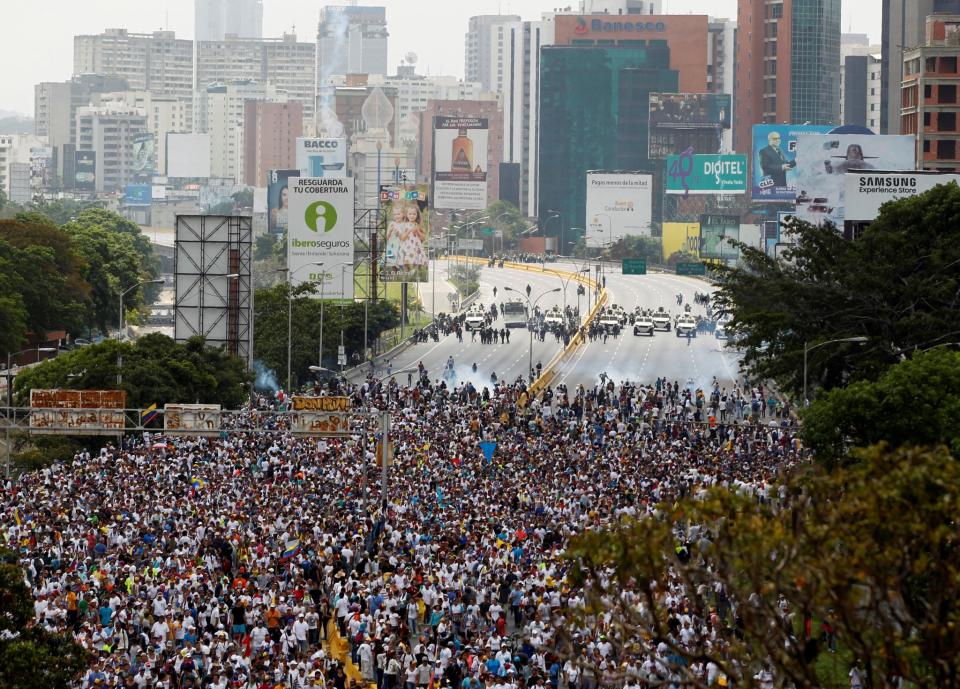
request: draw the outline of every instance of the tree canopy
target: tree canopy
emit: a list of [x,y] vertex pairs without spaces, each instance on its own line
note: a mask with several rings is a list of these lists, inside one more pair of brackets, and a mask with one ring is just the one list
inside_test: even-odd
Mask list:
[[245,362],[218,349],[206,346],[202,338],[195,337],[180,345],[165,335],[155,333],[146,335],[133,342],[106,341],[65,353],[20,373],[15,380],[14,392],[18,405],[29,404],[29,390],[56,388],[81,389],[116,389],[118,371],[123,373],[121,389],[126,391],[128,408],[143,408],[155,402],[159,406],[168,403],[203,403],[218,404],[227,409],[236,409],[247,399],[249,378],[245,368]]
[[885,204],[879,215],[858,240],[846,241],[831,224],[821,227],[792,219],[786,230],[795,243],[776,260],[757,249],[740,244],[741,266],[719,269],[719,291],[715,299],[721,310],[732,315],[731,329],[744,353],[744,364],[759,379],[776,379],[784,390],[799,392],[803,386],[803,352],[806,345],[853,337],[869,338],[864,346],[840,343],[811,350],[808,357],[809,386],[829,389],[856,380],[871,380],[899,359],[902,353],[960,339],[960,328],[955,319],[960,300],[960,189],[952,183],[911,198]]

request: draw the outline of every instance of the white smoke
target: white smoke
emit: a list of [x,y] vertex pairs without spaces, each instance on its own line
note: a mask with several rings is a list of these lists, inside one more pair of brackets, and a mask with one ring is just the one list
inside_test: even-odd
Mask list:
[[[337,138],[342,137],[344,133],[344,127],[335,114],[334,105],[334,88],[331,83],[336,65],[336,60],[326,60],[324,53],[318,53],[318,118],[322,135]],[[326,12],[327,21],[325,25],[333,42],[333,49],[327,54],[339,56],[346,56],[348,52],[348,43],[349,21],[345,12]]]

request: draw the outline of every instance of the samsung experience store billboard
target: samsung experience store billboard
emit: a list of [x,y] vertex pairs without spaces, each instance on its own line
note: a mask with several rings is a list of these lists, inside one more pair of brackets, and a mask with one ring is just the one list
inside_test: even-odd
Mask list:
[[887,171],[876,170],[872,171],[846,173],[845,178],[845,220],[855,222],[872,222],[879,214],[881,206],[885,203],[915,196],[931,190],[941,184],[960,184],[960,175],[920,171]]

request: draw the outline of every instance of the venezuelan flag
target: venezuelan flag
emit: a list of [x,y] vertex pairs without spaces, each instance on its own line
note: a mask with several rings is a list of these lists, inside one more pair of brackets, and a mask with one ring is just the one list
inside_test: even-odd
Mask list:
[[155,419],[158,416],[157,405],[158,404],[154,403],[148,407],[141,412],[141,424],[145,426]]
[[298,539],[286,542],[286,546],[280,559],[288,559],[296,556],[299,551],[300,547],[300,540]]
[[205,486],[205,482],[201,478],[197,477],[192,477],[191,482],[192,487],[197,490],[201,489]]

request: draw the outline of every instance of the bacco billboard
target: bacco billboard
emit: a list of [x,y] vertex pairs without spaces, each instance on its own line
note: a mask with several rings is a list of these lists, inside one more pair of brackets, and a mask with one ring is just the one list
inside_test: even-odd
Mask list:
[[585,240],[588,247],[600,247],[628,235],[651,236],[652,202],[652,175],[633,172],[610,172],[588,171],[586,182],[586,225]]
[[307,282],[322,282],[323,297],[334,299],[353,299],[354,205],[353,179],[299,177],[289,179],[288,254],[289,283],[294,286]]
[[322,178],[342,178],[346,176],[346,151],[347,147],[345,139],[339,138],[317,138],[299,137],[296,141],[296,165],[302,177]]
[[915,196],[931,190],[938,185],[951,183],[960,184],[960,175],[915,171],[877,171],[850,173],[845,174],[845,220],[857,222],[871,222],[878,216],[881,206],[885,203]]

